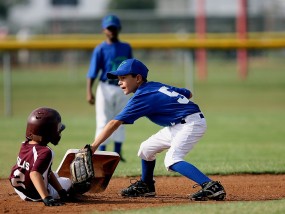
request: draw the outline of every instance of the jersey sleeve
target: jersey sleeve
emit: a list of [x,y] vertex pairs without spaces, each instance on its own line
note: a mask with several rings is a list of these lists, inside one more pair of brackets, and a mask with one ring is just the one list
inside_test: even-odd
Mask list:
[[102,67],[101,64],[101,46],[96,47],[93,51],[92,56],[93,57],[91,57],[89,69],[87,74],[87,78],[91,78],[93,79],[97,78],[99,72],[101,67]]
[[36,171],[42,174],[46,171],[51,164],[52,160],[52,151],[50,149],[46,149],[41,151],[41,150],[34,152],[35,160],[34,159],[34,164],[31,170],[32,171]]
[[139,97],[135,96],[131,98],[125,107],[114,119],[117,120],[123,121],[123,124],[133,124],[134,122],[135,121],[141,117],[148,115],[151,111],[151,107],[148,102],[144,102],[144,99]]
[[187,98],[189,98],[191,93],[191,91],[185,88],[179,88],[171,86],[166,86],[168,87],[172,90],[180,94],[181,94]]

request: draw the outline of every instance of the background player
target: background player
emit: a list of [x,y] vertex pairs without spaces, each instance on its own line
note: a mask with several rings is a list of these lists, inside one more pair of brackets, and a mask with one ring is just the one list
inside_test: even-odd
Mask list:
[[164,162],[167,169],[175,171],[199,184],[203,188],[196,193],[190,196],[191,200],[225,200],[226,193],[222,185],[217,181],[213,181],[194,166],[188,162],[184,161],[184,157],[191,151],[193,147],[204,134],[207,128],[204,116],[201,112],[199,106],[189,100],[192,96],[191,92],[187,89],[174,87],[157,82],[147,82],[148,68],[141,62],[135,59],[129,59],[122,62],[116,71],[106,73],[109,79],[119,79],[119,85],[126,95],[134,93],[122,111],[112,120],[107,124],[101,133],[95,140],[92,145],[93,152],[119,127],[123,124],[132,124],[139,118],[145,116],[155,123],[165,127],[141,144],[138,155],[141,159],[142,169],[142,175],[140,180],[132,184],[128,188],[121,190],[121,195],[127,197],[150,196],[155,196],[154,173],[156,158],[156,154],[168,149]]
[[[121,24],[119,18],[114,15],[107,15],[102,20],[102,25],[103,31],[107,39],[94,49],[91,60],[89,70],[87,74],[87,101],[93,106],[95,102],[95,97],[92,91],[92,87],[96,78],[99,76],[99,81],[96,92],[96,103],[95,107],[96,117],[96,128],[95,137],[101,132],[104,127],[114,116],[120,112],[125,105],[128,99],[122,92],[118,85],[118,80],[111,80],[107,78],[106,73],[113,70],[116,70],[120,63],[126,59],[132,58],[132,48],[128,43],[124,43],[119,40],[119,33],[121,29]],[[99,150],[103,151],[106,150],[106,146],[111,139],[115,142],[114,149],[121,157],[121,161],[125,161],[122,155],[122,144],[125,139],[125,131],[123,126],[121,126],[100,146]]]
[[[29,201],[43,201],[46,206],[56,206],[63,205],[62,201],[67,200],[67,192],[71,187],[71,182],[69,178],[59,177],[51,171],[51,166],[53,161],[54,153],[51,148],[46,145],[50,142],[54,145],[58,144],[61,138],[61,132],[66,128],[61,122],[61,116],[56,110],[44,107],[42,108],[38,108],[32,111],[28,118],[26,130],[26,139],[22,144],[17,158],[17,162],[15,166],[13,166],[9,179],[17,194],[19,195],[21,199]],[[60,201],[54,199],[62,199]]]

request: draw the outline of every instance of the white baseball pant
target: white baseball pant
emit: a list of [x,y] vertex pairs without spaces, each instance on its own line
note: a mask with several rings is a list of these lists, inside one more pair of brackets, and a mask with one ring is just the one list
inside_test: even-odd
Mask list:
[[173,126],[165,127],[149,138],[145,141],[141,143],[140,148],[138,152],[138,156],[144,160],[151,161],[156,159],[156,154],[168,149],[164,161],[165,166],[168,171],[170,166],[178,162],[183,161],[185,156],[192,150],[194,145],[199,141],[204,134],[207,128],[206,122],[205,118],[201,118],[200,115],[202,113],[196,113],[191,115],[190,115],[185,118],[185,124],[177,124]]
[[[113,85],[100,81],[98,84],[96,94],[96,103],[95,107],[96,113],[96,128],[95,137],[97,137],[101,132],[106,124],[116,116],[125,106],[128,101],[129,97],[125,95],[120,87],[118,86]],[[105,145],[109,143],[111,139],[112,140],[118,142],[124,142],[125,140],[125,129],[124,125],[122,125],[102,144],[100,145]]]
[[[59,177],[58,174],[54,172],[54,173],[62,187],[64,189],[67,191],[71,188],[72,184],[72,183],[70,179],[65,177]],[[49,193],[49,195],[53,197],[55,199],[60,199],[58,192],[48,183],[47,185],[47,189]],[[34,200],[30,198],[29,198],[21,192],[14,188],[15,192],[19,195],[22,200],[39,201],[41,200]]]

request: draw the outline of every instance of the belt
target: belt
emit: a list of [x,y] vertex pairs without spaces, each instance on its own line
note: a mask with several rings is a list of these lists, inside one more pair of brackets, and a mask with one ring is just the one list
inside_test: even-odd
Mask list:
[[102,81],[105,83],[116,86],[120,86],[118,84],[119,80],[117,79],[107,79],[106,81]]
[[[205,117],[204,116],[202,113],[199,113],[199,116],[201,119]],[[187,123],[186,122],[185,118],[184,120],[183,118],[180,123],[183,124]]]

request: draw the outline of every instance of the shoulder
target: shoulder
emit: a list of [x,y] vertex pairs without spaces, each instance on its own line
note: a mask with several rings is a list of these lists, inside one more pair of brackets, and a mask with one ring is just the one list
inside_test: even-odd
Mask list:
[[152,90],[158,88],[162,86],[164,86],[166,85],[159,82],[151,81],[149,81],[147,82],[142,85],[144,88]]
[[35,149],[34,153],[35,152],[39,155],[43,155],[48,156],[46,157],[52,156],[53,152],[51,148],[47,146],[37,145],[35,145],[34,149]]
[[94,51],[99,51],[104,48],[108,45],[104,40],[103,42],[97,45],[94,49]]
[[131,45],[129,43],[120,41],[119,44],[122,46],[131,48]]
[[151,82],[146,82],[142,83],[135,93],[134,95],[137,96],[141,96],[139,97],[143,96],[141,95],[146,96],[150,94],[153,94],[158,91],[158,90],[161,86],[161,83],[155,82],[149,81]]

